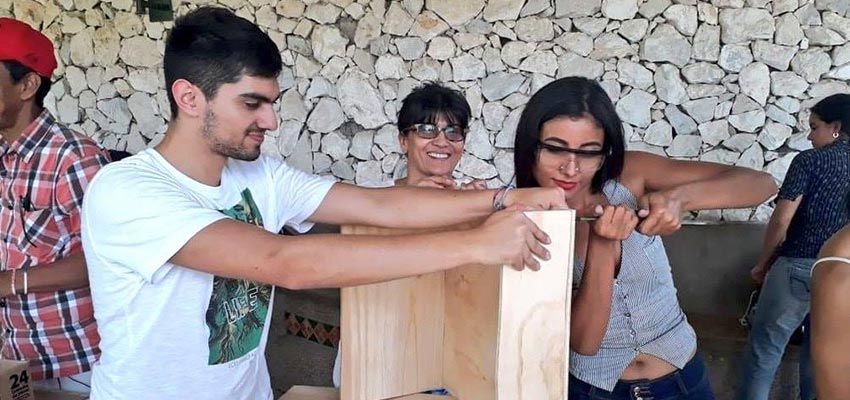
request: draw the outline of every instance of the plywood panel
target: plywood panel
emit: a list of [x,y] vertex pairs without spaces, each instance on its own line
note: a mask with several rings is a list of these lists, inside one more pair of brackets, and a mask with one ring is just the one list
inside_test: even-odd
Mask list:
[[496,393],[495,373],[496,369],[496,342],[499,295],[498,289],[501,266],[465,266],[446,272],[446,324],[444,346],[443,380],[446,388],[460,400],[495,399]]
[[[339,400],[340,396],[339,391],[333,388],[304,386],[293,386],[289,391],[277,400]],[[449,396],[443,396],[420,394],[414,394],[395,398],[392,400],[454,400],[454,398]],[[39,396],[38,400],[43,400]]]
[[278,400],[339,400],[339,391],[333,388],[305,386],[294,386]]
[[570,210],[528,212],[527,215],[549,234],[553,244],[547,246],[551,253],[551,259],[541,263],[540,271],[518,271],[505,266],[501,275],[498,335],[497,396],[493,399],[504,400],[562,400],[567,398],[570,300],[574,239],[574,212]]
[[[430,274],[382,283],[341,289],[341,341],[342,363],[341,400],[370,400],[385,399],[442,387],[442,359],[444,315],[444,272]],[[344,227],[343,234],[397,234],[401,231],[366,227]]]

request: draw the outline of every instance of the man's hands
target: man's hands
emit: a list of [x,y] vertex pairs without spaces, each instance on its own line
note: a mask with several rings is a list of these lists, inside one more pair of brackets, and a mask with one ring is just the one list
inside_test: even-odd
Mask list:
[[472,245],[479,263],[487,265],[510,265],[519,271],[526,267],[538,271],[540,267],[539,261],[535,257],[545,260],[550,259],[550,252],[542,245],[551,243],[549,236],[521,212],[529,209],[519,206],[515,206],[510,208],[494,213],[479,227],[472,231]]

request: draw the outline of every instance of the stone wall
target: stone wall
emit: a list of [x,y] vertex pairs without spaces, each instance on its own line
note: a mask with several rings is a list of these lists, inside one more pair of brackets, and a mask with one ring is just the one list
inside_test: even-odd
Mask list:
[[[259,24],[280,47],[285,66],[279,81],[284,94],[278,105],[281,125],[264,143],[264,152],[280,154],[298,168],[369,186],[404,175],[405,167],[393,123],[402,98],[423,80],[438,80],[464,91],[474,115],[465,153],[456,172],[457,178],[486,180],[491,187],[512,180],[512,147],[515,128],[524,104],[534,91],[557,77],[578,74],[598,79],[617,105],[626,129],[629,148],[671,156],[740,165],[768,171],[780,181],[796,152],[809,148],[807,108],[824,95],[849,91],[845,80],[850,78],[850,0],[434,0],[218,0],[220,4]],[[15,15],[42,30],[59,45],[60,69],[48,105],[61,119],[101,141],[105,146],[134,152],[161,141],[169,113],[160,64],[168,23],[151,23],[133,13],[133,0],[0,0],[0,14]],[[764,206],[756,210],[728,210],[721,215],[724,220],[766,220],[771,208]],[[179,3],[178,15],[187,10],[210,1]],[[699,219],[718,220],[720,212],[701,212]]]

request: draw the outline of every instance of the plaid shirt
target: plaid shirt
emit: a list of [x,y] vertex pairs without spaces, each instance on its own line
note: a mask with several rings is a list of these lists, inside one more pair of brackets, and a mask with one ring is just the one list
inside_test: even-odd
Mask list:
[[[0,142],[0,203],[0,270],[37,268],[82,251],[80,217],[84,190],[99,169],[108,162],[108,154],[92,140],[61,125],[45,109],[13,143]],[[68,376],[88,371],[99,355],[97,333],[89,287],[79,289],[12,295],[0,301],[5,340],[2,351],[3,358],[30,360],[30,375],[36,380]],[[20,286],[23,273],[18,271],[15,277]]]

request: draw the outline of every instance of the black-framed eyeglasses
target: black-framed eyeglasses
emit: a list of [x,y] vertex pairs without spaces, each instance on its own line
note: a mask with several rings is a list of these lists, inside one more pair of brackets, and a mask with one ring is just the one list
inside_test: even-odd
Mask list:
[[610,151],[604,150],[597,150],[575,149],[551,144],[546,142],[538,141],[539,158],[542,163],[557,165],[558,170],[563,170],[571,161],[574,162],[574,170],[577,172],[594,172],[600,169]]
[[437,125],[429,123],[418,123],[420,124],[415,124],[402,130],[403,133],[414,132],[420,137],[424,139],[435,139],[441,131],[449,141],[456,142],[464,141],[467,131],[466,129],[459,125],[450,125],[440,129]]

